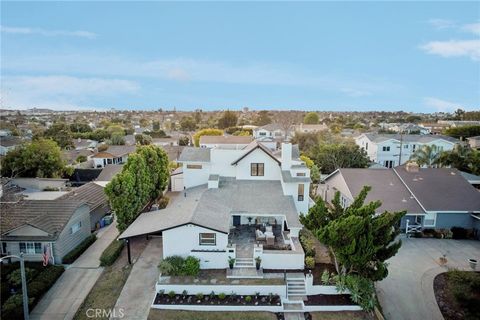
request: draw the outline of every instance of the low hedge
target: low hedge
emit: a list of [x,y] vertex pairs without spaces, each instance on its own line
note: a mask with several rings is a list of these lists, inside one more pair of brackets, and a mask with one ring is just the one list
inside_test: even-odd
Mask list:
[[68,253],[63,257],[62,262],[64,264],[70,264],[74,262],[89,246],[95,242],[97,238],[95,234],[92,234],[85,239],[76,247]]
[[[27,284],[27,290],[29,298],[29,310],[32,310],[44,294],[49,290],[64,271],[64,267],[57,265],[49,265],[42,270],[34,279]],[[7,299],[2,307],[2,319],[23,319],[23,303],[21,289],[16,293]]]
[[115,239],[103,252],[100,258],[100,265],[103,266],[109,266],[113,264],[117,259],[120,255],[124,246],[124,241]]

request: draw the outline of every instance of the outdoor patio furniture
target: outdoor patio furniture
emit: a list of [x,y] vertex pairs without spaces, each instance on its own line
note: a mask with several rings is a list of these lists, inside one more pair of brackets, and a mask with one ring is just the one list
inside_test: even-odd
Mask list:
[[275,237],[272,235],[268,235],[270,236],[266,236],[266,244],[268,245],[272,245],[272,246],[274,245],[274,241]]
[[264,240],[266,239],[266,235],[260,230],[258,228],[255,232],[256,238],[257,241]]

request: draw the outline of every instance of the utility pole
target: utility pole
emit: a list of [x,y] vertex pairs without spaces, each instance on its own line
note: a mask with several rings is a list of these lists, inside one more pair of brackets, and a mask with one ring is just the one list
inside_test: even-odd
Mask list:
[[24,320],[29,320],[28,296],[27,289],[27,283],[26,279],[24,261],[23,257],[23,253],[20,253],[20,256],[12,255],[10,255],[0,258],[0,262],[1,262],[5,259],[10,258],[16,258],[20,260],[21,275],[22,287],[23,307]]
[[401,163],[402,156],[403,142],[403,130],[400,130],[400,145],[399,158],[399,162],[398,164],[400,167]]

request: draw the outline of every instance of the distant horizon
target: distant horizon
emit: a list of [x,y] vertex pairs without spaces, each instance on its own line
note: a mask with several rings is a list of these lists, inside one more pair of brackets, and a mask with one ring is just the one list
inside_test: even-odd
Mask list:
[[3,1],[0,30],[2,40],[1,59],[0,108],[28,109],[33,107],[70,110],[89,109],[159,109],[161,105],[184,110],[220,110],[254,106],[259,109],[335,110],[339,112],[376,110],[417,112],[452,112],[456,109],[480,110],[480,2],[166,2],[31,2]]

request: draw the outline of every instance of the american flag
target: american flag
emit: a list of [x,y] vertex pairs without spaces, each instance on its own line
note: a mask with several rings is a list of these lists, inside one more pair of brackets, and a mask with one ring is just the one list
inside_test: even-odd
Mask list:
[[50,256],[50,250],[48,245],[44,245],[43,250],[43,266],[47,266],[49,262]]

